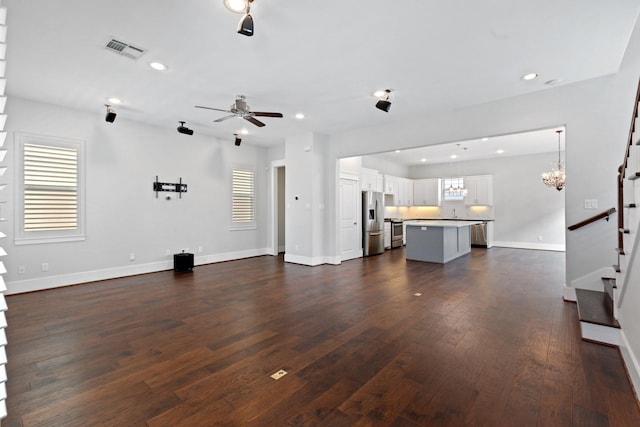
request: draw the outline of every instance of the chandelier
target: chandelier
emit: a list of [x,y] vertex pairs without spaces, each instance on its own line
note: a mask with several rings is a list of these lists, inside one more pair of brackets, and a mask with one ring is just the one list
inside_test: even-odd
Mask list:
[[546,186],[557,189],[559,192],[565,187],[566,176],[560,156],[560,136],[563,131],[558,129],[556,132],[558,135],[558,153],[557,170],[554,166],[550,172],[546,172],[542,174],[542,181]]

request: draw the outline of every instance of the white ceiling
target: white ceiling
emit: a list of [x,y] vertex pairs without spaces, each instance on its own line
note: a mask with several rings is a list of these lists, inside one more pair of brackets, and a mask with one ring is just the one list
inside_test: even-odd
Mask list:
[[[186,2],[167,0],[2,0],[8,11],[7,94],[103,115],[106,99],[115,96],[124,100],[115,123],[104,125],[117,126],[119,120],[132,120],[157,125],[173,132],[181,119],[196,132],[228,139],[244,126],[251,132],[242,141],[267,146],[281,144],[287,135],[310,131],[327,134],[406,120],[537,91],[571,83],[617,72],[640,8],[639,0],[484,0],[391,0],[255,0],[252,9],[256,36],[248,37],[235,33],[240,16],[225,9],[222,0],[193,0]],[[195,104],[227,109],[238,94],[244,94],[254,110],[283,112],[285,118],[265,118],[266,127],[259,128],[240,120],[212,123],[225,113],[196,109]],[[109,52],[103,47],[111,36],[148,50],[137,61]],[[389,114],[375,109],[374,90],[394,88],[394,100]],[[149,69],[150,61],[161,61],[170,67],[165,73]],[[537,79],[526,82],[519,77],[530,72],[540,73]],[[292,118],[297,111],[306,114],[304,121]]]
[[[496,158],[529,155],[543,153],[553,153],[549,160],[557,159],[558,147],[560,141],[560,149],[563,153],[565,149],[565,140],[564,127],[524,132],[517,134],[495,136],[435,145],[412,149],[398,150],[372,155],[376,157],[404,165],[424,165]],[[557,131],[562,131],[559,140]],[[453,154],[457,158],[451,158]]]

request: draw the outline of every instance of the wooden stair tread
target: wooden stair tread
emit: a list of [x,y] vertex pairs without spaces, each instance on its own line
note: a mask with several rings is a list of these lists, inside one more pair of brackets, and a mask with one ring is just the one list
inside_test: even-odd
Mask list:
[[635,180],[640,178],[640,172],[637,172],[633,174],[628,177],[629,180]]
[[579,321],[620,329],[619,322],[613,317],[613,313],[607,307],[612,303],[605,292],[580,289],[576,289],[576,298]]
[[625,208],[636,208],[637,205],[635,203],[632,203],[624,205]]
[[614,270],[616,273],[620,273],[621,271],[620,265],[616,265],[618,264],[614,265],[613,266]]
[[630,229],[626,228],[619,228],[619,232],[624,234],[628,234],[630,233]]

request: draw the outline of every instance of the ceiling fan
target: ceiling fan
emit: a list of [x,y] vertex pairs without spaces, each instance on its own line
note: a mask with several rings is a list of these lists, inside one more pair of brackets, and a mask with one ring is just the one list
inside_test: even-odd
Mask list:
[[282,118],[284,114],[275,112],[263,112],[251,111],[249,105],[247,105],[245,95],[238,95],[233,105],[231,105],[229,110],[220,109],[211,107],[201,106],[194,106],[197,108],[209,109],[211,110],[232,113],[231,115],[222,117],[213,122],[221,122],[236,117],[244,119],[259,127],[265,126],[265,124],[254,117],[267,117]]

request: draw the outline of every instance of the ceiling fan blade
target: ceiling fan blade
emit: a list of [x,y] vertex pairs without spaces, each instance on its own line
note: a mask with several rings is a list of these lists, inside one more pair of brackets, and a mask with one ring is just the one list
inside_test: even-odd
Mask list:
[[269,117],[280,118],[284,117],[282,113],[270,112],[253,112],[251,113],[255,116]]
[[218,119],[214,120],[214,122],[220,122],[225,121],[229,119],[237,117],[235,114],[233,115],[225,116]]
[[211,107],[201,106],[196,105],[195,108],[209,109],[210,110],[226,112],[230,112],[232,111],[221,109]]
[[259,127],[264,127],[265,125],[264,123],[252,117],[247,117],[249,116],[245,117],[244,118],[244,119]]

